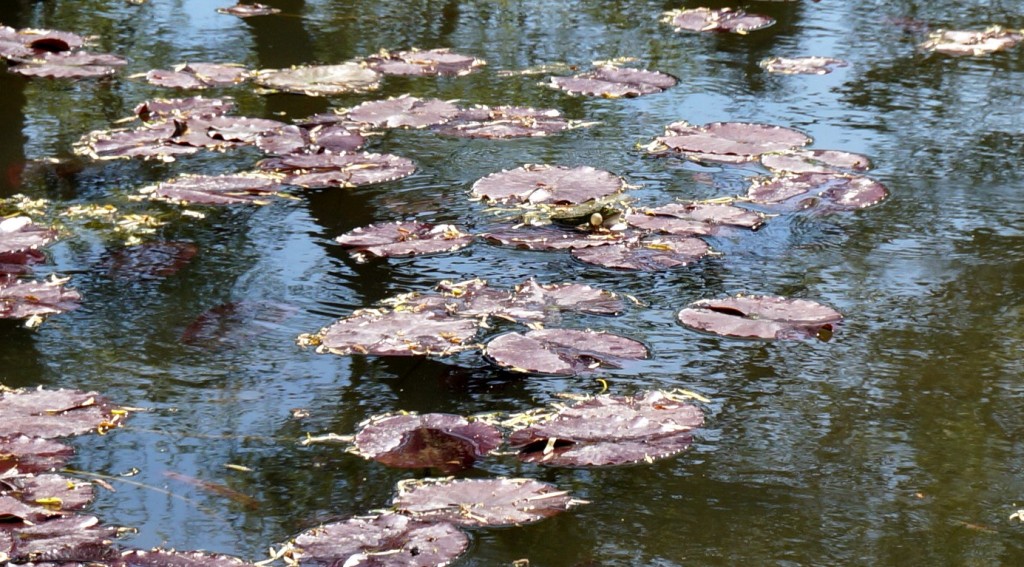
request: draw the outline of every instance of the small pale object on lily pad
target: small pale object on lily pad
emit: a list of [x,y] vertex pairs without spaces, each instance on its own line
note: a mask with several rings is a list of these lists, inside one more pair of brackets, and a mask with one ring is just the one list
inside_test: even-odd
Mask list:
[[795,339],[816,337],[827,341],[843,318],[839,312],[829,307],[813,301],[772,296],[750,296],[740,295],[721,299],[708,299],[696,301],[680,311],[677,316],[681,323],[697,330],[724,336],[754,339]]

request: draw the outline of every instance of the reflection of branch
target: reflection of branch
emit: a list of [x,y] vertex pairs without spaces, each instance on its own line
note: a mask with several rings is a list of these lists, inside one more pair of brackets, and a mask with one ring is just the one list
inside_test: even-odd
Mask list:
[[227,520],[214,510],[206,507],[193,500],[165,489],[121,477],[108,475],[68,468],[64,468],[60,471],[70,475],[80,476],[107,481],[114,481],[123,483],[137,487],[151,490],[185,502],[204,512],[221,520],[226,522]]

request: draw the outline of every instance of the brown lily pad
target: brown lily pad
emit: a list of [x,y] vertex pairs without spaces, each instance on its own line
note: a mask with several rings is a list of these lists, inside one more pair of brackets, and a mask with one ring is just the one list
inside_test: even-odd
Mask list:
[[234,100],[230,97],[218,98],[205,98],[197,95],[196,97],[164,99],[155,99],[144,102],[136,106],[134,110],[137,117],[145,122],[155,121],[159,122],[172,118],[184,119],[191,116],[214,115],[225,115],[235,108]]
[[1006,30],[999,26],[992,26],[982,31],[939,30],[930,34],[928,39],[919,45],[920,49],[954,56],[983,55],[1012,48],[1024,40],[1022,32],[1015,30]]
[[216,12],[223,14],[236,16],[241,18],[277,14],[282,10],[258,3],[244,4],[240,2],[233,6],[221,8],[217,8]]
[[268,197],[280,192],[283,188],[279,181],[269,175],[241,174],[229,174],[225,175],[186,175],[152,186],[141,188],[139,192],[153,199],[176,203],[190,203],[208,205],[265,204]]
[[287,547],[287,555],[301,566],[401,567],[435,567],[447,565],[467,550],[469,545],[469,537],[452,523],[414,519],[402,514],[386,513],[377,516],[355,517],[345,521],[323,525],[300,534]]
[[669,234],[632,238],[624,242],[589,248],[574,248],[571,255],[579,260],[587,263],[615,269],[646,271],[656,271],[686,266],[703,258],[709,250],[708,244],[699,238],[681,235],[673,235]]
[[348,111],[347,116],[350,120],[377,128],[383,127],[390,128],[423,128],[442,124],[447,122],[458,114],[459,108],[452,103],[438,99],[423,99],[406,95],[379,101],[370,101],[359,105]]
[[479,421],[470,421],[459,415],[433,413],[423,414],[406,413],[376,416],[360,424],[360,430],[354,437],[353,452],[363,457],[377,461],[388,466],[403,468],[438,468],[448,473],[471,467],[475,460],[492,452],[502,443],[501,433],[494,427]]
[[684,122],[676,122],[666,127],[665,135],[658,137],[647,147],[648,151],[656,155],[663,155],[669,153],[677,153],[696,161],[706,161],[728,163],[740,163],[757,159],[761,154],[788,150],[811,143],[811,139],[801,132],[791,129],[778,126],[752,123],[724,122],[712,123],[702,126],[694,126]]
[[235,557],[198,551],[181,551],[158,549],[150,550],[130,550],[123,552],[117,560],[111,562],[112,567],[245,567],[249,566],[256,567],[255,564],[247,562]]
[[790,151],[763,154],[760,159],[762,165],[771,170],[779,172],[802,173],[830,173],[842,170],[859,171],[865,171],[871,168],[871,162],[869,158],[860,154],[835,150],[788,150]]
[[21,435],[46,439],[80,434],[114,427],[119,420],[115,418],[111,404],[94,392],[85,392],[64,389],[54,390],[35,389],[0,392],[0,413],[6,417],[0,423],[0,437],[4,438]]
[[303,66],[286,69],[264,69],[256,72],[255,81],[258,85],[268,89],[312,96],[332,96],[341,94],[370,91],[379,88],[381,75],[374,70],[356,63],[349,62],[337,65]]
[[411,160],[388,154],[376,154],[361,152],[346,152],[337,154],[291,155],[265,159],[258,163],[258,169],[276,172],[283,174],[282,181],[287,184],[308,188],[345,187],[354,187],[387,182],[397,180],[412,174],[417,168]]
[[31,505],[42,504],[52,510],[77,510],[85,507],[93,498],[92,484],[56,474],[28,474],[20,470],[21,474],[6,478],[0,478],[0,496],[9,496]]
[[112,544],[117,535],[117,528],[101,525],[97,517],[82,515],[67,515],[34,522],[30,525],[15,527],[10,534],[13,544],[7,553],[11,562],[16,564],[53,565],[118,565],[119,554]]
[[817,337],[826,340],[830,338],[843,316],[834,309],[812,301],[769,296],[737,296],[716,300],[711,299],[694,302],[678,313],[680,323],[697,330],[724,336],[757,339],[791,339]]
[[470,343],[479,330],[478,322],[468,319],[442,315],[431,312],[390,311],[374,309],[359,310],[322,330],[308,342],[318,345],[318,352],[329,352],[341,355],[361,354],[383,356],[445,356],[476,347]]
[[511,371],[555,375],[574,375],[600,367],[619,368],[619,361],[644,359],[650,356],[646,346],[638,341],[610,333],[585,330],[549,328],[533,330],[524,333],[512,332],[493,338],[485,347],[485,355],[496,364]]
[[183,63],[170,70],[152,70],[146,73],[145,78],[151,84],[167,88],[204,89],[210,87],[219,87],[235,85],[246,81],[252,74],[242,66],[235,64],[205,63]]
[[493,107],[477,106],[463,111],[447,123],[436,128],[443,135],[466,138],[503,139],[512,138],[545,136],[572,128],[574,125],[563,117],[556,109],[537,109],[525,107],[503,106]]
[[167,162],[174,161],[176,155],[187,155],[197,153],[201,147],[178,143],[178,139],[183,131],[183,123],[172,121],[167,121],[147,125],[136,129],[118,129],[92,132],[83,137],[74,147],[75,153],[100,160],[142,158],[148,160],[152,159]]
[[662,21],[671,24],[675,31],[691,31],[702,32],[707,31],[726,32],[745,34],[772,26],[776,22],[772,17],[756,14],[749,14],[742,10],[729,8],[715,9],[700,7],[692,9],[674,10],[664,13]]
[[0,220],[0,275],[15,270],[9,270],[4,267],[38,263],[45,260],[45,256],[37,249],[54,241],[57,234],[54,230],[35,225],[29,217],[19,216]]
[[654,71],[608,66],[602,66],[592,71],[569,77],[550,77],[547,85],[575,95],[597,96],[607,98],[634,97],[661,92],[675,85],[678,81],[670,75]]
[[762,226],[765,221],[765,214],[727,204],[694,202],[692,203],[674,203],[658,207],[629,212],[623,217],[627,224],[645,230],[678,235],[711,235],[716,233],[721,226],[739,227],[756,230]]
[[530,250],[567,250],[608,245],[612,243],[622,242],[625,237],[623,232],[588,232],[577,230],[569,230],[554,226],[528,226],[500,228],[483,233],[479,236],[492,244]]
[[256,138],[256,145],[266,153],[277,155],[333,153],[353,152],[361,148],[365,142],[365,138],[359,133],[341,124],[321,124],[304,127],[290,125],[275,130],[262,133]]
[[626,186],[625,180],[608,172],[587,166],[574,167],[531,164],[491,174],[474,183],[471,190],[474,197],[483,199],[493,203],[573,205],[609,196],[623,191]]
[[816,56],[790,58],[782,57],[773,57],[762,60],[759,65],[768,72],[782,74],[810,74],[821,75],[831,73],[836,67],[845,67],[849,64],[843,60],[832,58]]
[[479,67],[485,65],[485,61],[470,56],[454,53],[447,49],[440,49],[395,51],[381,50],[378,54],[366,58],[365,62],[367,66],[384,75],[413,76],[459,76],[467,74]]
[[128,63],[125,59],[109,54],[95,54],[82,51],[51,53],[47,52],[44,56],[10,67],[10,71],[22,75],[66,79],[92,78],[105,76],[114,74],[120,68]]
[[398,485],[398,492],[392,503],[399,512],[420,520],[451,522],[462,526],[489,527],[520,525],[537,521],[563,512],[579,502],[571,498],[568,492],[559,490],[553,485],[525,478],[457,479],[426,478],[401,481]]
[[387,257],[445,253],[458,250],[470,244],[475,237],[470,234],[462,232],[458,227],[448,224],[435,225],[421,222],[399,222],[376,224],[354,229],[336,238],[337,242],[348,249],[355,255],[369,255],[375,257]]
[[[43,317],[63,313],[70,310],[76,309],[79,305],[81,297],[76,291],[64,288],[63,281],[57,280],[41,281],[20,281],[10,276],[0,276],[0,319],[24,319],[34,317]],[[1,431],[0,436],[4,435]]]
[[64,465],[74,453],[74,449],[67,445],[52,440],[26,435],[9,435],[0,437],[0,476],[15,468],[22,474],[34,474],[58,468]]
[[802,173],[798,174],[785,174],[754,181],[748,189],[748,196],[753,202],[798,209],[816,208],[820,210],[833,211],[855,210],[872,206],[881,202],[889,195],[888,189],[880,183],[866,176],[833,173]]

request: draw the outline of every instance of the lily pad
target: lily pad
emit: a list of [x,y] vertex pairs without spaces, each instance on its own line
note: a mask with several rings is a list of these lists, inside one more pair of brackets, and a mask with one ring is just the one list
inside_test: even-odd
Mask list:
[[512,332],[493,338],[485,347],[485,355],[498,365],[511,371],[555,375],[574,375],[600,367],[619,368],[619,361],[646,359],[649,355],[648,348],[638,341],[610,333],[586,330],[549,328],[533,330],[524,333]]
[[287,546],[288,557],[298,561],[297,565],[304,566],[395,567],[433,567],[447,565],[467,550],[469,545],[469,537],[452,523],[418,520],[400,514],[387,513],[376,516],[357,517],[341,522],[328,524],[303,532]]
[[408,159],[388,154],[376,154],[361,152],[346,152],[337,154],[291,155],[265,159],[258,163],[258,168],[264,171],[271,171],[283,174],[282,181],[287,184],[308,188],[345,187],[354,187],[387,182],[397,180],[412,174],[416,168],[415,164]]
[[139,190],[141,194],[147,195],[151,198],[176,203],[191,203],[208,205],[257,204],[267,204],[267,197],[280,192],[283,188],[278,180],[269,175],[241,174],[228,174],[226,175],[184,175],[169,181],[146,187]]
[[67,445],[48,439],[24,435],[0,436],[0,476],[15,468],[22,474],[34,474],[62,467],[74,453],[74,449]]
[[559,410],[541,422],[513,432],[509,440],[510,446],[520,449],[518,455],[520,460],[552,466],[603,466],[652,461],[682,452],[691,445],[690,431],[703,425],[703,412],[696,406],[674,398],[664,392],[652,391],[633,397],[600,395]]
[[22,474],[0,479],[0,496],[10,496],[28,504],[36,504],[43,503],[52,510],[77,510],[85,507],[93,498],[92,484],[56,474],[28,474],[18,471]]
[[573,205],[609,196],[623,191],[626,186],[625,180],[608,172],[587,166],[570,167],[566,166],[536,165],[532,164],[491,174],[475,182],[472,187],[472,195],[490,202],[535,205],[540,204],[563,205]]
[[10,67],[9,71],[26,76],[34,76],[67,79],[90,78],[110,75],[115,73],[117,69],[127,64],[126,59],[108,54],[95,54],[82,51],[70,52],[47,53],[41,57]]
[[580,502],[571,498],[568,492],[559,490],[553,485],[526,478],[461,479],[442,478],[401,480],[398,485],[398,492],[392,503],[398,511],[419,520],[450,522],[463,526],[490,527],[519,525],[538,521],[565,511]]
[[361,148],[365,142],[365,137],[341,124],[322,124],[305,127],[290,125],[275,130],[262,133],[256,138],[256,145],[266,153],[276,155],[334,153],[352,152]]
[[607,98],[634,97],[661,92],[677,83],[674,77],[660,72],[610,66],[602,66],[592,71],[569,77],[551,77],[547,84],[552,87],[577,95],[597,96]]
[[204,89],[210,87],[219,87],[235,85],[246,81],[252,73],[239,64],[204,63],[184,63],[176,66],[170,70],[152,70],[146,73],[145,78],[151,84],[167,88]]
[[[17,29],[6,26],[0,26],[0,44],[10,43],[18,45],[29,50],[30,55],[42,52],[59,53],[73,50],[83,47],[87,40],[81,35],[71,32],[56,30],[27,28]],[[11,58],[6,52],[4,48],[0,48],[0,57]]]
[[783,74],[812,74],[821,75],[830,73],[837,67],[845,67],[849,64],[843,60],[832,58],[815,56],[793,58],[775,57],[762,60],[758,65],[769,72]]
[[677,314],[680,323],[697,330],[724,336],[757,339],[791,339],[817,337],[827,340],[841,321],[842,315],[830,307],[808,300],[768,296],[740,296],[721,299],[707,299],[692,303]]
[[[37,281],[19,281],[10,276],[0,276],[0,319],[24,319],[34,317],[43,317],[61,313],[78,308],[81,297],[76,291],[64,288],[64,282],[59,280]],[[0,431],[0,436],[5,435]]]
[[716,233],[721,226],[731,226],[755,230],[761,227],[766,219],[764,214],[728,204],[694,202],[692,203],[674,203],[660,207],[628,212],[623,219],[630,225],[645,230],[678,235],[711,235]]
[[772,17],[756,14],[749,14],[742,10],[729,8],[715,9],[701,7],[692,9],[673,10],[664,13],[662,21],[671,24],[675,31],[713,31],[745,34],[772,26],[776,22]]
[[401,414],[377,416],[360,424],[360,430],[354,437],[353,452],[363,457],[377,461],[388,466],[403,468],[438,468],[449,473],[470,467],[475,460],[492,452],[502,443],[501,433],[494,427],[479,421],[470,421],[460,415],[429,413],[425,414]]
[[677,122],[667,126],[665,135],[655,138],[654,142],[647,146],[648,151],[657,155],[668,153],[678,153],[696,161],[707,161],[729,163],[740,163],[757,159],[761,154],[788,150],[811,143],[811,138],[798,131],[778,126],[752,123],[724,122],[712,123],[702,126],[693,126],[686,122]]
[[1021,31],[1003,29],[999,26],[992,26],[982,31],[939,30],[930,34],[928,40],[919,45],[919,49],[955,56],[973,55],[974,56],[983,55],[1012,48],[1024,40],[1024,36]]
[[438,289],[446,299],[445,310],[456,315],[469,317],[496,316],[517,321],[543,321],[552,315],[566,311],[591,314],[616,315],[624,311],[624,303],[617,294],[594,288],[585,284],[567,283],[540,284],[532,278],[508,290],[493,288],[480,279],[456,283],[446,282],[439,284]]
[[865,171],[871,168],[871,163],[869,158],[860,154],[835,150],[788,150],[790,151],[763,154],[760,159],[762,165],[771,170],[779,172],[802,173],[832,173],[838,170]]
[[800,209],[813,208],[838,211],[852,210],[870,207],[884,200],[889,194],[888,189],[880,183],[866,176],[832,173],[801,173],[799,174],[786,174],[754,181],[748,189],[748,196],[753,202]]
[[167,121],[148,125],[135,129],[120,129],[92,132],[83,137],[74,147],[75,153],[100,160],[142,158],[147,160],[152,159],[168,162],[175,160],[174,156],[194,154],[201,150],[198,146],[179,144],[177,138],[181,135],[183,124],[175,121]]
[[138,280],[160,279],[172,276],[188,265],[198,253],[199,249],[194,243],[185,241],[156,241],[122,247],[109,251],[100,262],[100,266],[105,269],[108,275],[115,278]]
[[376,224],[354,229],[336,238],[337,243],[350,249],[352,254],[361,254],[376,257],[387,257],[445,253],[461,249],[471,243],[475,237],[470,234],[462,232],[458,227],[448,224],[435,225],[421,222],[399,222]]
[[244,567],[248,566],[256,567],[256,565],[231,556],[197,551],[183,551],[156,549],[150,550],[130,550],[121,554],[118,560],[112,562],[112,567]]
[[621,232],[587,232],[576,230],[569,230],[553,226],[522,226],[491,230],[479,236],[492,244],[530,250],[564,250],[602,246],[623,241],[625,235]]
[[350,62],[337,65],[303,66],[286,69],[268,69],[256,71],[255,82],[262,87],[273,90],[313,96],[330,96],[375,90],[379,87],[381,75],[375,71],[359,64]]
[[95,392],[86,392],[62,389],[56,390],[45,390],[40,388],[35,390],[19,390],[0,392],[0,413],[6,418],[0,422],[0,438],[22,435],[47,439],[80,434],[111,427],[119,420],[114,417],[112,405]]
[[243,4],[241,2],[233,6],[221,8],[217,8],[216,12],[223,14],[236,16],[241,18],[277,14],[282,10],[258,3]]
[[439,125],[449,121],[459,113],[459,108],[452,103],[438,99],[425,99],[405,95],[380,101],[372,101],[361,104],[348,111],[347,115],[350,120],[374,127],[399,128],[423,128],[430,126]]
[[11,562],[16,564],[53,565],[122,565],[118,562],[119,554],[111,543],[117,536],[117,529],[109,526],[103,526],[95,516],[71,515],[31,522],[33,525],[17,526],[10,532],[12,545],[7,553]]
[[155,99],[144,102],[135,107],[134,112],[144,122],[161,121],[171,118],[183,119],[191,116],[212,115],[225,115],[235,108],[234,100],[230,97],[218,98],[205,98],[197,95],[196,97],[164,99]]
[[377,72],[387,75],[412,76],[459,76],[467,74],[479,67],[485,65],[485,61],[473,57],[454,53],[447,49],[420,50],[414,49],[405,51],[394,51],[382,50],[377,54],[365,59],[366,65]]
[[573,123],[563,118],[557,110],[549,109],[537,109],[525,107],[503,106],[494,107],[476,106],[462,111],[449,122],[436,128],[439,133],[455,137],[468,138],[500,139],[526,137],[540,137],[563,131],[574,127]]
[[311,342],[318,345],[318,352],[330,352],[341,355],[360,354],[383,356],[445,356],[476,347],[469,342],[477,335],[479,325],[475,320],[442,315],[431,312],[390,311],[364,308],[318,332]]
[[708,244],[699,238],[680,235],[663,235],[635,238],[619,243],[589,248],[577,248],[572,250],[572,256],[581,261],[609,268],[644,271],[655,271],[676,268],[691,264],[703,258],[709,250]]
[[35,225],[29,217],[17,216],[0,221],[0,275],[13,272],[13,266],[38,263],[45,260],[45,256],[37,249],[50,243],[56,239],[57,231]]

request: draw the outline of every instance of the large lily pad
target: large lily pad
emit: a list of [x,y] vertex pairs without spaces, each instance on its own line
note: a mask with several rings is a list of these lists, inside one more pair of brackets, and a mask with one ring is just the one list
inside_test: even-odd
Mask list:
[[174,179],[139,189],[140,193],[154,199],[177,203],[191,203],[207,205],[259,204],[267,203],[267,197],[279,192],[283,189],[279,181],[270,175],[238,174],[226,175],[184,175]]
[[0,413],[6,418],[0,422],[0,438],[22,435],[41,438],[52,438],[80,434],[112,427],[119,421],[115,416],[113,406],[97,393],[63,389],[55,390],[40,390],[20,390],[0,392]]
[[674,77],[660,72],[610,66],[600,66],[594,70],[569,77],[551,77],[546,85],[577,95],[597,96],[607,98],[634,97],[661,92],[677,83]]
[[405,95],[380,101],[370,101],[359,105],[348,111],[347,116],[352,121],[374,127],[399,128],[422,128],[446,123],[459,113],[459,108],[453,103],[437,99],[425,99]]
[[776,22],[772,17],[756,14],[749,14],[742,10],[730,8],[714,9],[702,7],[692,9],[672,10],[664,13],[662,21],[668,23],[673,26],[675,31],[713,31],[745,34],[772,26]]
[[1006,30],[999,26],[992,26],[982,31],[939,30],[930,34],[928,40],[919,45],[919,49],[957,56],[972,55],[976,56],[1009,49],[1024,41],[1024,35],[1018,30]]
[[691,203],[673,203],[659,207],[627,212],[623,219],[630,225],[641,229],[679,235],[713,235],[723,226],[739,227],[756,230],[765,222],[765,214],[723,203],[713,203],[693,202]]
[[206,98],[199,96],[193,97],[165,99],[155,99],[146,101],[136,106],[133,112],[144,122],[161,121],[171,118],[187,118],[191,116],[214,115],[224,115],[233,110],[235,106],[234,99],[230,97],[216,98]]
[[169,70],[152,70],[146,73],[145,78],[151,84],[167,88],[204,89],[210,87],[218,87],[235,85],[246,81],[253,74],[240,65],[234,64],[208,63],[193,63],[182,63]]
[[707,161],[729,163],[740,163],[753,160],[762,154],[769,152],[784,151],[811,143],[811,138],[798,131],[778,126],[751,123],[723,122],[713,123],[702,126],[695,126],[685,122],[677,122],[667,126],[665,135],[656,138],[647,148],[649,152],[659,155],[670,153],[678,153],[696,161]]
[[361,152],[346,152],[337,154],[293,155],[270,158],[260,161],[258,167],[262,170],[282,173],[284,183],[307,188],[352,187],[381,183],[397,180],[412,174],[416,168],[415,164],[409,159],[387,154],[376,154]]
[[831,73],[834,68],[848,66],[847,62],[839,59],[816,56],[790,58],[782,57],[773,57],[762,60],[758,65],[769,72],[783,74],[812,74],[821,75]]
[[588,166],[574,167],[530,164],[511,170],[506,170],[491,174],[475,182],[472,187],[472,195],[490,202],[535,205],[540,204],[563,205],[573,205],[609,196],[623,191],[626,186],[625,180],[608,172]]
[[60,314],[78,307],[81,297],[78,292],[65,288],[63,281],[58,280],[36,281],[20,281],[8,276],[0,276],[0,319],[22,319]]
[[493,244],[529,250],[566,250],[602,246],[623,241],[625,237],[624,232],[588,232],[577,230],[569,230],[554,226],[530,226],[520,226],[494,229],[480,235],[488,242]]
[[0,275],[17,271],[13,267],[42,262],[46,258],[38,249],[56,239],[56,231],[36,225],[28,217],[16,216],[0,221]]
[[[0,57],[17,60],[25,57],[47,52],[53,53],[66,52],[83,47],[87,39],[77,33],[57,30],[26,28],[16,29],[6,26],[0,26]],[[8,46],[21,46],[21,50]]]
[[655,271],[675,268],[692,264],[705,256],[709,249],[708,244],[699,238],[682,235],[673,235],[669,234],[640,237],[619,243],[589,248],[574,248],[571,255],[581,261],[609,268],[645,271]]
[[435,225],[421,222],[399,222],[376,224],[354,229],[336,238],[337,242],[348,249],[354,254],[378,257],[387,257],[444,253],[461,249],[473,241],[474,236],[461,231],[458,227],[448,224]]
[[860,154],[836,150],[799,150],[763,154],[760,159],[762,165],[771,170],[779,172],[802,173],[830,173],[842,170],[859,171],[865,171],[871,168],[871,162],[869,158]]
[[35,76],[66,79],[89,78],[105,76],[113,74],[121,67],[127,64],[126,60],[120,57],[108,54],[94,54],[83,51],[69,52],[47,53],[43,56],[35,58],[9,68],[10,71],[26,76]]
[[638,341],[610,333],[587,330],[549,328],[532,330],[525,333],[512,332],[493,338],[485,347],[486,356],[501,367],[517,372],[557,375],[572,375],[602,367],[618,368],[621,361],[646,359],[649,355],[647,347]]
[[303,66],[286,69],[267,69],[256,71],[255,82],[262,87],[274,90],[312,96],[332,96],[342,94],[375,90],[379,87],[381,74],[360,64],[349,62],[337,65]]
[[266,153],[277,155],[335,153],[352,152],[361,148],[365,142],[365,138],[355,130],[338,123],[312,125],[305,127],[290,125],[275,130],[262,133],[256,140],[256,145]]
[[150,550],[132,550],[126,551],[115,561],[111,561],[111,567],[245,567],[249,566],[256,567],[256,565],[231,556],[197,551],[182,551],[158,549]]
[[74,453],[74,449],[67,445],[48,439],[25,435],[0,436],[0,476],[15,468],[20,474],[34,474],[58,468],[64,465]]
[[470,421],[459,415],[433,413],[423,414],[408,413],[376,416],[360,424],[360,430],[354,437],[353,452],[386,465],[401,468],[439,468],[448,474],[470,467],[475,460],[492,452],[502,443],[501,433],[494,427],[479,421]]
[[678,317],[681,323],[697,330],[732,337],[759,339],[788,339],[817,337],[827,340],[841,321],[842,315],[830,307],[808,300],[768,296],[736,296],[722,299],[708,299],[694,302],[679,312]]
[[447,356],[476,346],[469,344],[480,328],[475,320],[441,315],[428,311],[418,312],[362,309],[322,330],[316,336],[303,340],[318,345],[318,352],[330,352],[341,355],[362,354],[384,356]]
[[400,513],[409,515],[416,519],[449,522],[465,526],[489,527],[519,525],[534,522],[561,513],[579,502],[571,498],[568,492],[559,490],[554,485],[524,478],[464,479],[436,478],[402,480],[398,485],[398,492],[392,503]]
[[616,465],[664,458],[683,451],[690,446],[691,438],[689,432],[703,424],[703,412],[695,405],[679,400],[664,392],[652,391],[633,397],[600,395],[561,409],[541,422],[513,432],[509,440],[510,446],[520,449],[518,456],[523,461],[555,466],[593,466]]
[[545,136],[572,128],[574,124],[562,117],[558,110],[508,106],[489,107],[477,106],[463,111],[447,123],[436,128],[441,134],[465,138],[497,139]]
[[748,189],[748,197],[755,202],[791,208],[804,209],[813,207],[825,210],[853,210],[869,207],[882,201],[890,194],[884,185],[866,176],[831,173],[800,173],[802,174],[782,175],[754,181]]
[[458,76],[467,74],[479,67],[485,65],[485,61],[473,57],[454,53],[447,49],[440,49],[396,51],[381,50],[378,54],[365,58],[365,64],[376,71],[386,75],[413,76]]
[[331,523],[303,532],[287,545],[287,556],[302,566],[391,567],[434,567],[447,565],[467,550],[469,543],[468,536],[451,523],[415,519],[400,514],[386,513],[377,516],[355,517],[343,522]]

